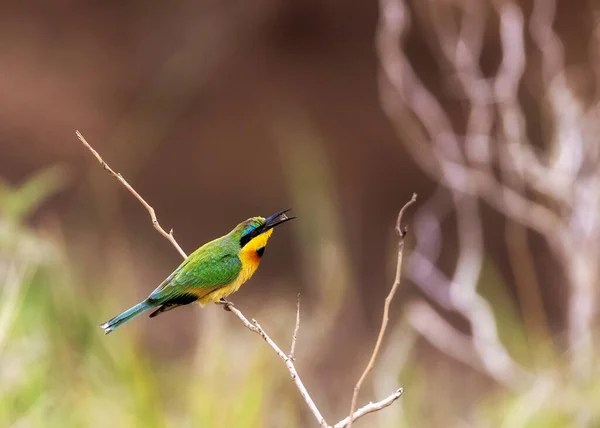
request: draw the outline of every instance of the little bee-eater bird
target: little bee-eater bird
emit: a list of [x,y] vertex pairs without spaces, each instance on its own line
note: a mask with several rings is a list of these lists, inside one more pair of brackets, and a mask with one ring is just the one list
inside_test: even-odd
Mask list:
[[285,215],[288,210],[284,210],[267,218],[253,217],[237,225],[231,232],[200,247],[185,259],[177,269],[170,275],[143,301],[101,325],[106,334],[151,308],[157,308],[149,317],[155,317],[161,313],[196,301],[203,305],[211,302],[229,304],[224,298],[237,291],[254,273],[259,265],[268,241],[275,227],[295,218]]

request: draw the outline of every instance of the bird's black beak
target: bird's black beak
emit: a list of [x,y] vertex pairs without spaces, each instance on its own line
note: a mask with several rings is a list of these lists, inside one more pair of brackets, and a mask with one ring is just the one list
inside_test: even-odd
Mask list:
[[267,218],[263,227],[263,232],[264,232],[292,219],[297,217],[288,217],[285,213],[291,210],[289,209],[282,211],[277,213]]

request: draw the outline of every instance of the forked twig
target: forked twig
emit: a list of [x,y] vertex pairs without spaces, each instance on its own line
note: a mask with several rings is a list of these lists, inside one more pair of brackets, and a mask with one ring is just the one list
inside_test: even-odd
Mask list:
[[370,403],[364,406],[360,409],[354,412],[351,417],[349,416],[344,419],[336,424],[333,428],[343,428],[350,427],[352,422],[364,416],[369,413],[375,412],[384,408],[390,405],[395,401],[400,398],[403,393],[403,388],[400,388],[386,398],[378,402],[374,403]]

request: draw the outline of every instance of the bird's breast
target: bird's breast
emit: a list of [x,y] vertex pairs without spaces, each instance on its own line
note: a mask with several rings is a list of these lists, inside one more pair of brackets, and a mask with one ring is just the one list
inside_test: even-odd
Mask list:
[[238,290],[245,282],[249,280],[256,271],[260,263],[265,247],[270,236],[273,230],[269,230],[253,239],[249,242],[239,251],[238,256],[241,262],[241,269],[236,279],[232,282],[212,292],[206,296],[200,299],[200,303],[204,304],[210,302],[217,302],[219,299],[224,298]]
[[199,299],[200,303],[203,305],[210,302],[218,302],[221,298],[225,298],[238,290],[246,281],[250,279],[258,267],[260,262],[260,257],[254,250],[254,255],[250,252],[240,252],[239,256],[242,266],[240,272],[234,281],[214,291]]

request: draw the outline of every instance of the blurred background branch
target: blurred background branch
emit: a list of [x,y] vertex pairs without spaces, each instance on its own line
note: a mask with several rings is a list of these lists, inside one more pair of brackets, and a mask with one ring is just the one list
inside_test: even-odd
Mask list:
[[[597,215],[600,179],[596,138],[586,132],[587,115],[594,115],[598,100],[584,100],[575,90],[577,75],[570,77],[562,43],[554,30],[557,2],[535,0],[529,16],[529,34],[537,51],[526,51],[526,19],[523,5],[513,1],[478,2],[463,0],[442,5],[432,0],[416,4],[401,0],[381,0],[378,33],[378,55],[382,69],[380,93],[385,112],[414,158],[441,188],[416,216],[417,246],[409,261],[409,275],[439,307],[456,312],[469,322],[470,337],[458,332],[423,302],[409,310],[410,324],[442,352],[485,373],[526,400],[538,403],[527,413],[509,415],[505,426],[526,426],[544,411],[552,393],[560,396],[565,389],[584,387],[596,373],[594,333],[598,297],[597,293],[600,220]],[[498,331],[498,303],[485,297],[485,262],[483,201],[505,218],[506,252],[522,318],[533,360],[525,364],[516,360],[509,349],[510,337],[502,339]],[[445,89],[434,93],[415,71],[407,37],[411,18],[419,26],[431,26],[426,36]],[[553,338],[543,302],[547,297],[546,274],[539,280],[538,269],[554,271],[553,275],[565,275],[565,321]],[[436,268],[443,243],[441,224],[448,213],[454,213],[458,240],[452,279]],[[532,141],[531,111],[526,113],[523,106],[529,91],[538,96],[543,140]],[[564,378],[568,386],[555,384],[553,372],[563,364],[543,351],[550,345],[565,349],[571,372]],[[568,410],[580,426],[591,426],[598,417],[583,401]],[[496,31],[500,63],[486,71],[484,57],[490,31]],[[553,264],[531,254],[531,245],[539,254],[546,245]],[[440,209],[441,199],[448,191],[455,206]],[[537,64],[541,79],[534,82],[527,80]],[[459,101],[461,113],[455,116],[451,107],[453,98]],[[565,332],[566,343],[558,338]]]

